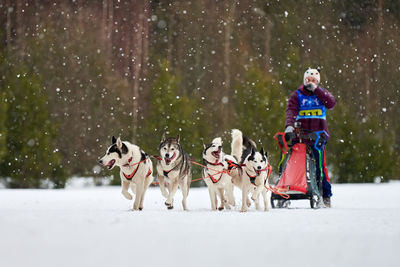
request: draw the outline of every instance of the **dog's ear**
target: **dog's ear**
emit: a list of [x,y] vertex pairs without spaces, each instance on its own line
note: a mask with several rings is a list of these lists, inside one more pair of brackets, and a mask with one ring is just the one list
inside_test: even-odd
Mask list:
[[166,139],[166,134],[167,133],[163,132],[161,140],[161,142],[164,142]]
[[116,139],[113,135],[112,137],[112,144],[115,144],[117,140]]
[[264,155],[264,150],[262,146],[260,153],[263,157]]
[[203,148],[205,151],[206,147],[206,144],[203,143]]
[[116,141],[117,146],[120,150],[122,147],[122,142],[119,136],[118,139]]
[[248,160],[254,160],[255,152],[254,148],[252,147],[251,148],[250,158],[249,156]]
[[321,68],[319,66],[316,68],[319,73],[321,72]]
[[178,144],[179,142],[180,144],[180,135],[178,134],[176,138]]

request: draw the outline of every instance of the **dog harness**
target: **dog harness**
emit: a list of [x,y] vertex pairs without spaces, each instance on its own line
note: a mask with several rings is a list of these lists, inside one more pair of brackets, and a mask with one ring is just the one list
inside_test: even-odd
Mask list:
[[168,177],[169,172],[172,170],[172,169],[168,171],[163,170],[163,174],[167,179]]
[[223,177],[221,176],[225,173],[221,173],[218,179],[217,179],[212,175],[208,173],[207,172],[208,176],[207,178],[211,178],[210,179],[214,184],[218,182],[219,182],[219,180]]
[[[263,171],[267,171],[268,169],[267,179],[265,179],[264,184],[265,185],[270,176],[270,175],[272,171],[272,168],[268,163],[267,167],[261,170],[260,169],[260,174]],[[246,172],[246,173],[250,180],[251,184],[255,185],[256,187],[255,181],[258,175],[257,176],[257,172],[255,176],[253,176],[249,175],[247,171]]]
[[[135,175],[136,174],[138,169],[140,165],[143,161],[142,161],[138,163],[136,167],[131,174],[128,175],[123,172],[124,177],[128,180],[132,180]],[[152,173],[151,169],[149,167],[149,169],[146,175],[146,178],[150,176]],[[132,157],[127,161],[130,162],[122,166],[126,167],[130,165],[128,164],[132,161]]]
[[303,119],[312,119],[314,118],[326,120],[326,113],[327,109],[326,108],[321,102],[315,94],[308,96],[301,93],[298,89],[297,92],[299,107],[298,116],[297,114],[296,120]]

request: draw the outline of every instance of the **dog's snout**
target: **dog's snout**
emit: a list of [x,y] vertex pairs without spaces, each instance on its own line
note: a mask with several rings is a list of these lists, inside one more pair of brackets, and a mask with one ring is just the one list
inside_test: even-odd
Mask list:
[[164,155],[167,156],[165,157],[169,158],[169,154],[168,153]]
[[260,170],[261,168],[261,166],[258,166],[257,169]]

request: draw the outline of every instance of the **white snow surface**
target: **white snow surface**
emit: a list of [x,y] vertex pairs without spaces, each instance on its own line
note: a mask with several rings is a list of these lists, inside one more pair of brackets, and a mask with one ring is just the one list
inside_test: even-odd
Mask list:
[[[230,211],[211,211],[207,188],[191,188],[188,200],[189,211],[183,211],[180,203],[181,193],[177,193],[174,210],[166,210],[159,188],[152,188],[147,192],[143,211],[131,211],[132,202],[123,198],[119,187],[75,188],[60,190],[0,190],[0,266],[8,267],[17,266],[69,266],[230,266],[398,266],[400,243],[400,181],[383,184],[363,184],[333,185],[332,209],[310,210],[308,201],[292,201],[290,209],[273,209],[268,212],[254,210],[253,205],[247,213],[239,213],[238,207]],[[240,192],[235,188],[238,203]]]

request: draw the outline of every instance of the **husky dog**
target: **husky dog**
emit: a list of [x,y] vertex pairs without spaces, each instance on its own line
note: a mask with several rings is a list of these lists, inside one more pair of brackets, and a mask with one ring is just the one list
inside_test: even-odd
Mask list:
[[[157,163],[157,170],[160,187],[163,196],[167,198],[165,204],[168,209],[173,209],[174,196],[179,186],[180,187],[183,195],[182,205],[184,210],[187,210],[187,205],[186,201],[192,179],[191,169],[192,167],[191,162],[187,153],[185,153],[180,143],[180,139],[179,135],[175,138],[166,138],[164,133],[159,147],[159,151],[161,158]],[[165,187],[165,181],[168,186],[168,193]]]
[[268,164],[267,155],[263,149],[259,152],[256,151],[256,144],[250,139],[243,136],[241,130],[234,129],[232,132],[232,154],[240,163],[242,167],[242,171],[240,176],[232,176],[232,182],[242,190],[242,204],[241,211],[244,213],[251,204],[250,200],[248,198],[249,193],[252,193],[252,198],[256,204],[256,208],[260,210],[259,199],[260,192],[263,196],[264,200],[264,210],[268,211],[267,191],[265,186],[268,186],[267,176],[268,168]]
[[142,210],[145,192],[154,179],[153,174],[153,166],[151,161],[147,154],[137,146],[126,141],[121,141],[121,138],[116,139],[113,135],[112,140],[112,145],[107,150],[106,154],[98,162],[110,170],[115,166],[120,167],[120,175],[122,186],[122,195],[129,200],[132,200],[132,196],[128,191],[129,187],[131,187],[132,192],[136,195],[133,207],[133,210]]
[[222,139],[218,136],[209,145],[204,145],[203,156],[203,165],[204,165],[202,174],[204,180],[208,187],[211,204],[211,210],[216,210],[218,205],[217,193],[220,199],[220,205],[217,210],[230,209],[230,205],[234,206],[235,202],[233,192],[233,186],[230,174],[227,170],[231,171],[233,167],[239,167],[236,161],[231,155],[225,155],[222,151]]
[[264,201],[264,212],[269,210],[268,206],[267,189],[269,185],[268,180],[268,161],[267,154],[262,147],[261,152],[257,152],[254,147],[251,147],[250,151],[246,157],[245,152],[242,156],[243,174],[243,179],[248,179],[251,184],[249,192],[253,194],[251,198],[254,202],[257,210],[260,210],[259,197],[261,193]]

